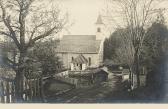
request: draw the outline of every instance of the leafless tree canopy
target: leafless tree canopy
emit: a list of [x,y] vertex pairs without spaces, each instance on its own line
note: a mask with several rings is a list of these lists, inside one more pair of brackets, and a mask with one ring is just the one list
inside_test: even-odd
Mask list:
[[[160,14],[163,14],[165,10],[163,7],[159,7],[159,4],[164,1],[156,0],[109,0],[109,1],[113,6],[113,7],[107,9],[111,9],[107,11],[111,16],[110,15],[111,19],[115,22],[116,21],[113,15],[117,15],[120,17],[116,17],[120,20],[121,20],[122,25],[117,22],[116,23],[117,28],[122,29],[120,28],[124,28],[126,31],[126,33],[120,33],[122,37],[122,44],[123,46],[118,49],[117,52],[119,56],[120,59],[123,59],[123,61],[127,61],[127,62],[131,69],[133,73],[137,74],[138,81],[137,81],[139,86],[140,82],[139,84],[139,58],[141,54],[142,47],[143,45],[144,39],[147,35],[146,28],[147,28],[155,21],[159,18]],[[115,8],[114,9],[114,4],[115,4]],[[124,60],[127,59],[129,60]]]
[[12,66],[13,69],[16,73],[16,78],[15,76],[16,84],[15,90],[17,90],[16,94],[17,100],[22,99],[23,85],[23,80],[25,72],[25,67],[26,61],[25,61],[28,54],[28,50],[33,46],[34,46],[37,41],[44,39],[50,36],[54,36],[63,29],[66,25],[68,21],[68,17],[67,14],[63,14],[61,10],[56,5],[54,6],[51,1],[35,0],[0,0],[0,33],[1,37],[4,37],[8,39],[11,39],[11,44],[15,45],[17,56],[17,62],[15,58],[12,58],[8,55],[5,56],[5,59],[10,66]]
[[[53,6],[51,1],[50,3],[42,0],[0,0],[0,33],[1,37],[4,37],[9,40],[10,38],[15,45],[17,49],[20,53],[26,53],[26,52],[28,48],[33,46],[38,40],[44,39],[50,36],[56,36],[56,34],[62,30],[66,25],[68,21],[68,14],[64,14],[59,8],[58,6]],[[12,60],[9,58],[6,59],[13,65],[17,64]]]
[[62,18],[61,13],[61,12],[56,6],[52,6],[48,8],[46,7],[49,7],[42,2],[43,1],[35,0],[0,0],[1,13],[0,18],[0,27],[1,25],[0,31],[1,35],[3,35],[11,38],[15,43],[18,49],[22,49],[24,47],[26,48],[30,46],[40,39],[44,38],[48,36],[54,35],[54,34],[59,32],[64,27],[67,22],[67,16],[64,15]]
[[[142,46],[144,38],[146,35],[145,29],[149,27],[153,22],[157,20],[159,15],[163,13],[165,10],[165,8],[162,8],[158,6],[162,1],[158,0],[107,0],[113,5],[111,5],[112,7],[108,7],[107,16],[110,15],[111,19],[115,24],[117,29],[118,28],[127,28],[128,31],[127,31],[129,35],[121,33],[121,36],[123,36],[123,44],[126,43],[131,46],[125,46],[124,50],[129,51],[130,56],[134,60],[134,56],[135,52],[139,52]],[[116,20],[116,19],[121,20],[119,24]],[[114,8],[115,5],[116,8]],[[109,14],[110,13],[112,14]],[[123,24],[120,24],[121,23]]]

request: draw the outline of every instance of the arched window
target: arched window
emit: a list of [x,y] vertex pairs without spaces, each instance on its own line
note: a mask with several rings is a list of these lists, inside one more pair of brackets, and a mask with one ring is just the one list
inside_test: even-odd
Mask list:
[[73,56],[71,60],[72,60],[73,62],[74,58]]
[[101,28],[97,28],[97,32],[101,32]]
[[91,66],[91,58],[89,56],[88,61],[89,61],[88,65]]

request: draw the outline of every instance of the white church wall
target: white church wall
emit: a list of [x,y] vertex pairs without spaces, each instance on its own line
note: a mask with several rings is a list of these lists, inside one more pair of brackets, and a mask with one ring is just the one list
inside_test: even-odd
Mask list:
[[[66,69],[70,69],[71,66],[72,56],[74,59],[79,55],[81,54],[73,53],[58,53],[57,56],[58,56],[62,59],[60,60],[63,61],[63,64]],[[91,66],[89,67],[98,67],[99,65],[99,54],[82,54],[89,62],[89,56],[91,59]]]
[[103,39],[100,45],[99,56],[99,64],[101,65],[103,63],[104,51],[104,41]]

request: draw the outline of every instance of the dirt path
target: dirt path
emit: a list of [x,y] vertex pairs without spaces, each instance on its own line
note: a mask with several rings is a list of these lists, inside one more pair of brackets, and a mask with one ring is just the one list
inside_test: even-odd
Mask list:
[[111,73],[110,75],[109,73],[109,80],[106,82],[99,85],[93,87],[85,88],[74,89],[65,94],[57,96],[54,96],[50,98],[48,98],[48,102],[53,103],[58,103],[56,102],[61,103],[99,103],[108,101],[108,99],[106,99],[109,95],[113,95],[113,92],[118,92],[122,90],[121,76],[117,76]]

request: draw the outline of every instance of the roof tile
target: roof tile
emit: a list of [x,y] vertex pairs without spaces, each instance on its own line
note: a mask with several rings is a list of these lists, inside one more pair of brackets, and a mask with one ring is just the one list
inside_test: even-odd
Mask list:
[[63,52],[66,53],[98,53],[99,51],[101,41],[100,40],[96,40],[96,36],[94,35],[67,35],[62,37],[64,38],[61,40],[59,45],[57,46],[56,51],[56,52],[63,53]]

